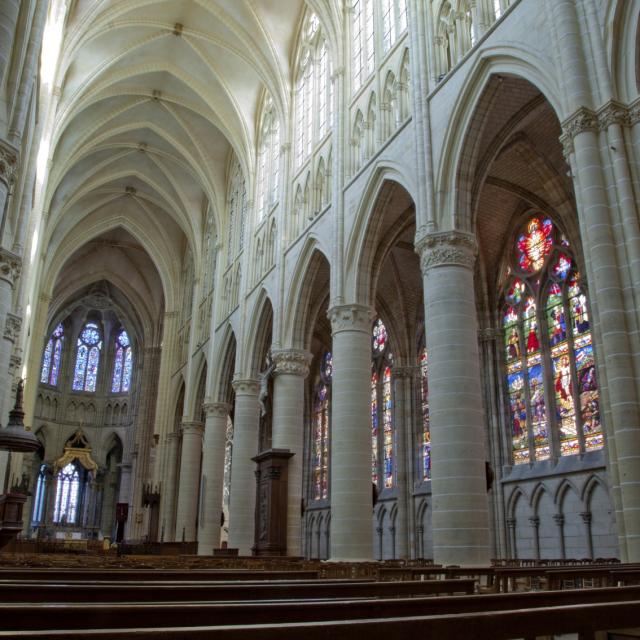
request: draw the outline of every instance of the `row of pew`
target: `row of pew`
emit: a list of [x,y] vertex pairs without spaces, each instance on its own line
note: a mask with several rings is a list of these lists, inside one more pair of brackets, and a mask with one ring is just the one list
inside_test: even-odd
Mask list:
[[[428,640],[536,638],[572,633],[582,640],[640,639],[640,565],[604,565],[553,567],[406,567],[404,576],[393,575],[385,570],[399,568],[380,565],[377,578],[328,579],[319,577],[321,570],[216,569],[40,568],[0,567],[0,638],[93,638],[115,640],[156,638],[171,640],[257,638],[262,639],[404,639],[409,633]],[[591,589],[558,589],[548,573],[572,572],[590,573],[603,579]],[[530,571],[548,582],[545,590],[517,591],[518,581]],[[511,571],[510,579],[504,584],[505,572]]]

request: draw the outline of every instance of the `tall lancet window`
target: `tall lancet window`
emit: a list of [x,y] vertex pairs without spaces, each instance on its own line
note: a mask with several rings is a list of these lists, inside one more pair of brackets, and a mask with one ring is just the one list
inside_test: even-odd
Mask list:
[[58,324],[52,333],[48,341],[44,351],[41,372],[40,382],[43,384],[48,384],[52,386],[57,386],[61,362],[64,334],[64,329],[62,324]]
[[514,245],[504,297],[503,318],[506,376],[513,461],[515,465],[599,449],[604,445],[587,297],[568,241],[551,219],[540,213],[529,218],[518,235]]
[[53,516],[54,523],[72,524],[76,523],[77,514],[80,495],[80,475],[77,467],[75,463],[70,463],[60,470],[57,476],[56,491]]
[[422,480],[428,480],[431,476],[431,452],[430,429],[429,404],[428,373],[428,360],[426,348],[423,347],[419,353],[418,363],[420,367],[420,392],[421,414],[422,419],[420,456]]
[[117,336],[116,343],[111,391],[114,393],[125,393],[129,391],[130,387],[133,361],[132,356],[132,351],[129,338],[126,331],[122,329]]
[[327,499],[329,491],[328,474],[329,442],[330,396],[332,369],[332,352],[326,352],[322,360],[320,374],[320,382],[316,388],[314,401],[311,450],[312,496],[314,500]]
[[98,326],[94,323],[90,322],[85,325],[78,338],[76,359],[73,383],[72,387],[74,391],[82,391],[95,392],[96,388],[102,342],[101,335]]
[[393,487],[395,474],[394,453],[395,435],[393,417],[392,373],[393,361],[393,356],[389,347],[388,331],[380,318],[374,324],[372,336],[371,413],[372,463],[372,482],[380,489]]

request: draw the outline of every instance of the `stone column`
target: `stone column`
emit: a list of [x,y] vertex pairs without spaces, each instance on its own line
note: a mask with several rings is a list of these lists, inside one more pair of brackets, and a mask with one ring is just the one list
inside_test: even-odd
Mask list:
[[537,560],[540,560],[539,531],[540,519],[538,516],[534,516],[529,518],[530,523],[532,528],[534,558]]
[[[394,398],[395,402],[394,420],[395,428],[395,454],[397,497],[397,506],[395,548],[394,558],[409,558],[408,509],[413,477],[412,471],[416,449],[416,435],[412,427],[412,419],[411,402],[413,387],[413,381],[417,368],[412,366],[393,368],[393,377],[395,384]],[[421,420],[416,420],[415,424],[422,424]]]
[[511,554],[511,558],[517,559],[516,527],[516,518],[507,518],[506,521],[508,532],[508,537],[510,548]]
[[222,513],[226,427],[230,409],[230,405],[225,403],[205,403],[204,408],[206,415],[202,469],[202,517],[199,524],[200,529],[198,537],[198,555],[211,555],[213,549],[220,547],[221,511]]
[[0,248],[0,328],[3,332],[0,341],[0,409],[4,409],[8,402],[7,394],[11,387],[11,381],[8,377],[10,360],[15,342],[19,339],[21,327],[21,317],[12,313],[13,291],[15,283],[20,274],[21,268],[21,258],[10,252]]
[[258,445],[260,406],[258,400],[259,385],[257,381],[252,379],[234,380],[235,398],[234,428],[230,491],[229,520],[229,547],[239,549],[240,555],[250,555],[254,541],[256,488],[255,465],[252,459],[257,453]]
[[477,245],[472,235],[458,231],[446,231],[426,235],[416,245],[420,255],[424,286],[426,347],[429,354],[430,409],[434,561],[441,564],[482,565],[489,564],[490,554],[488,500],[486,490],[484,415],[481,390],[473,268]]
[[593,543],[591,524],[592,520],[592,513],[587,511],[580,514],[582,519],[585,526],[585,536],[587,544],[588,553],[588,557],[592,559],[594,558]]
[[196,523],[200,481],[200,470],[204,425],[198,421],[185,421],[182,425],[182,447],[176,521],[176,536],[178,540],[189,542],[196,541]]
[[178,447],[179,433],[173,432],[166,435],[166,476],[163,480],[162,510],[161,541],[171,542],[176,540],[175,515],[176,482],[177,478],[178,454]]
[[625,536],[621,541],[621,556],[624,561],[633,562],[640,561],[640,426],[640,409],[627,318],[623,286],[607,197],[607,191],[599,149],[597,117],[590,109],[580,108],[563,126],[563,145],[572,169],[579,206],[578,215],[588,272],[593,314],[599,328],[602,351],[597,353],[599,363],[606,375],[610,407],[610,420],[606,427],[614,435],[615,443],[620,508],[615,515],[622,521]]
[[301,534],[302,520],[301,513],[304,435],[304,381],[308,374],[311,355],[306,351],[294,349],[273,350],[273,358],[276,365],[273,391],[272,448],[287,449],[294,454],[288,461],[287,526],[287,555],[302,556],[302,538]]
[[357,304],[334,306],[328,313],[332,324],[333,348],[332,405],[330,479],[331,511],[331,559],[348,561],[369,560],[373,559],[372,522],[371,430],[371,326],[373,314],[369,307]]
[[16,27],[18,19],[20,7],[20,0],[4,0],[0,5],[0,85],[4,85],[5,75],[9,66],[11,59]]
[[563,514],[559,513],[558,514],[554,514],[553,518],[557,526],[558,530],[559,543],[560,555],[560,559],[565,559],[566,555],[565,549],[564,526],[565,519]]

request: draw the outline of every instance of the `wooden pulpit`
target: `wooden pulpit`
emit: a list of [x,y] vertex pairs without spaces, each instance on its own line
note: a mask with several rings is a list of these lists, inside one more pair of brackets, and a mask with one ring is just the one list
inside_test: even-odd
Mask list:
[[288,461],[294,454],[285,449],[269,449],[251,459],[257,463],[256,476],[256,495],[255,534],[253,550],[254,555],[286,555],[287,516],[288,476]]

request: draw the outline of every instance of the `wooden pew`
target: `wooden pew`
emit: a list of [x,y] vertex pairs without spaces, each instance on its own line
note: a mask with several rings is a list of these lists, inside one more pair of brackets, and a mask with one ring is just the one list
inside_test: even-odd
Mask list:
[[218,580],[222,581],[291,580],[311,580],[319,578],[319,572],[315,570],[288,570],[210,569],[93,569],[58,568],[27,569],[13,568],[9,569],[0,569],[0,580],[43,580],[69,582],[74,581],[94,581],[115,580],[119,581],[162,580],[179,581],[183,580],[192,581],[213,581]]
[[[370,640],[404,640],[412,635],[425,640],[445,639],[450,640],[501,640],[578,632],[580,640],[593,640],[595,631],[630,628],[640,625],[640,600],[622,602],[570,605],[524,610],[520,609],[494,612],[478,612],[428,616],[399,617],[353,620],[267,624],[247,624],[232,626],[211,626],[156,628],[126,628],[115,630],[93,629],[90,633],[92,639],[101,640],[227,640],[245,640],[249,637],[265,640],[329,640],[357,640],[363,638]],[[14,640],[63,638],[70,640],[87,637],[87,630],[0,631],[0,638],[6,637]]]
[[188,583],[184,582],[112,582],[103,584],[72,582],[7,581],[0,583],[0,602],[29,602],[50,603],[73,602],[137,602],[267,600],[283,600],[346,598],[378,598],[461,593],[470,594],[474,593],[474,580],[470,579],[453,580],[415,581],[407,582],[336,581],[248,583],[236,582],[221,583],[211,582]]
[[73,629],[192,626],[245,624],[248,620],[255,624],[267,624],[427,615],[447,615],[451,614],[539,608],[605,602],[621,602],[640,599],[640,587],[630,587],[586,590],[567,590],[559,592],[523,592],[506,594],[472,595],[445,597],[313,601],[206,603],[124,603],[14,604],[0,604],[0,628],[20,630]]

